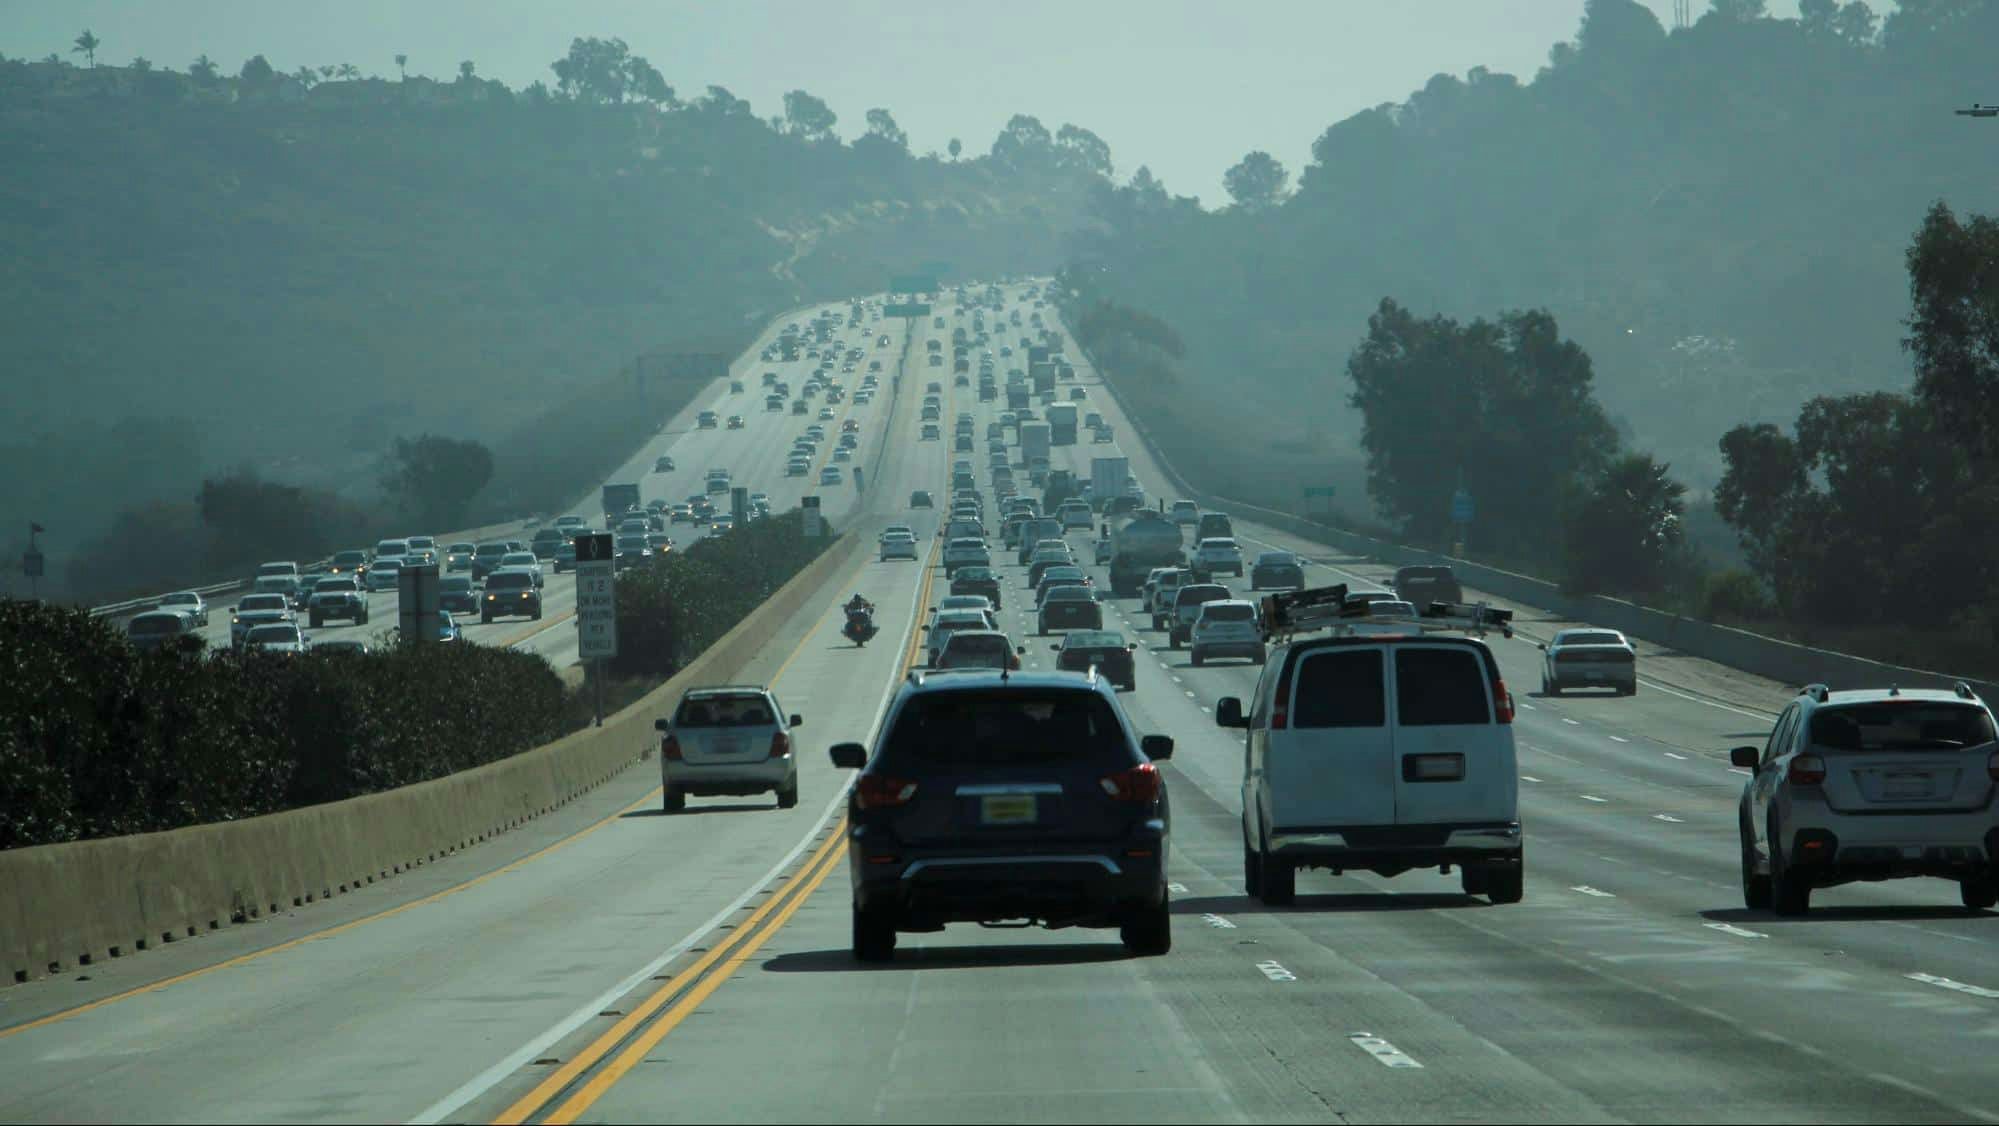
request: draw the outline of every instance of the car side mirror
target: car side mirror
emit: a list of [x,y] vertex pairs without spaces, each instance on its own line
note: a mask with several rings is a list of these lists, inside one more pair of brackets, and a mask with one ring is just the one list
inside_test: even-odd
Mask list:
[[803,718],[801,714],[793,713],[789,718],[789,726],[793,728],[801,727],[803,723]]
[[1751,746],[1742,746],[1731,749],[1729,758],[1732,766],[1755,771],[1759,765],[1760,755],[1758,748]]
[[1130,642],[1124,647],[1129,651],[1136,652],[1138,648],[1137,642]]
[[1240,699],[1231,696],[1221,698],[1217,703],[1215,717],[1217,726],[1232,728],[1247,728],[1247,722],[1244,718]]
[[1537,643],[1537,648],[1543,651],[1546,651],[1548,647],[1546,643]]
[[1175,742],[1171,736],[1159,734],[1152,734],[1141,737],[1141,750],[1153,761],[1165,761],[1172,757]]
[[653,726],[656,731],[665,732],[669,730],[670,724],[667,718],[655,718]]
[[844,769],[860,769],[865,767],[867,759],[867,750],[861,743],[846,742],[833,745],[829,752],[834,767]]

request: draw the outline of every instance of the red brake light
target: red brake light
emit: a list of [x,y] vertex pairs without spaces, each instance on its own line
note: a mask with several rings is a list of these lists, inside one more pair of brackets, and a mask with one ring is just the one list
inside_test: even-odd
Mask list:
[[1816,785],[1822,783],[1826,776],[1825,760],[1818,755],[1802,754],[1792,759],[1788,769],[1787,782],[1796,785]]
[[1101,777],[1099,782],[1105,793],[1114,800],[1149,803],[1157,800],[1162,791],[1162,781],[1155,765],[1147,762],[1117,773]]
[[1513,722],[1515,709],[1509,693],[1501,677],[1495,676],[1492,682],[1492,690],[1496,722],[1500,724],[1509,724]]
[[1269,730],[1283,730],[1287,728],[1288,718],[1288,702],[1291,686],[1290,668],[1287,663],[1275,688],[1273,704],[1268,725]]
[[770,744],[769,757],[773,759],[783,758],[790,753],[790,743],[788,734],[782,731],[774,733]]
[[1999,751],[1995,751],[1989,755],[1987,765],[1988,777],[1994,781],[1999,781]]
[[682,752],[676,736],[669,734],[662,743],[662,758],[668,761],[682,761]]
[[918,787],[916,782],[883,776],[863,774],[856,782],[856,796],[859,807],[865,809],[896,807],[906,804],[915,796]]

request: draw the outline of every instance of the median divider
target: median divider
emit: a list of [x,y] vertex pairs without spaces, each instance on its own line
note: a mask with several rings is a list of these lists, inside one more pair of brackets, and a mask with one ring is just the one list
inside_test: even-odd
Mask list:
[[354,890],[460,851],[567,804],[652,752],[657,737],[650,724],[690,686],[732,679],[794,613],[822,599],[824,590],[870,545],[850,530],[673,678],[602,723],[493,764],[380,793],[248,819],[161,832],[0,851],[0,975],[16,983],[173,942]]

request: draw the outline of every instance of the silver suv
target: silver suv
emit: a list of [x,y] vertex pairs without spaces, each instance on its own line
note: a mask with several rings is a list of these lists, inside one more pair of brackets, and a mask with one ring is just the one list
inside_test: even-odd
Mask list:
[[1782,712],[1764,749],[1742,746],[1731,750],[1732,765],[1753,771],[1740,800],[1741,873],[1745,905],[1753,909],[1774,908],[1780,915],[1804,915],[1813,890],[1856,881],[1925,876],[1957,880],[1966,909],[1987,910],[1999,902],[1999,812],[1994,803],[1999,764],[1993,716],[1983,701],[1961,682],[1953,690],[1881,689],[1830,691],[1823,685],[1810,685]]
[[803,724],[800,714],[785,715],[773,693],[763,686],[720,686],[692,689],[684,694],[673,717],[656,719],[654,727],[662,733],[661,768],[665,811],[683,811],[687,796],[745,795],[774,792],[779,809],[793,808],[798,802],[798,773],[791,732]]

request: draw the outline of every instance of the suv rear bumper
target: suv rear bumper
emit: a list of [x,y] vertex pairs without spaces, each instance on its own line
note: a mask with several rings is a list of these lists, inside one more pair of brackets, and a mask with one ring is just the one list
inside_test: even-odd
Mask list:
[[1272,831],[1267,848],[1271,856],[1300,866],[1378,870],[1435,867],[1441,864],[1517,860],[1522,850],[1524,835],[1518,821],[1377,826],[1301,827]]
[[988,851],[929,850],[883,841],[877,844],[865,829],[855,829],[849,839],[849,867],[856,910],[889,912],[904,931],[936,930],[948,923],[1030,919],[1048,926],[1106,927],[1119,925],[1138,911],[1157,904],[1165,889],[1164,871],[1167,836],[1163,823],[1155,821],[1118,843],[1100,842],[1074,847],[997,846]]
[[1797,815],[1795,805],[1793,815],[1782,823],[1782,848],[1788,874],[1817,886],[1912,877],[1933,877],[1956,880],[1999,876],[1999,828],[1990,809],[1928,814],[1841,816],[1833,813],[1817,825]]

